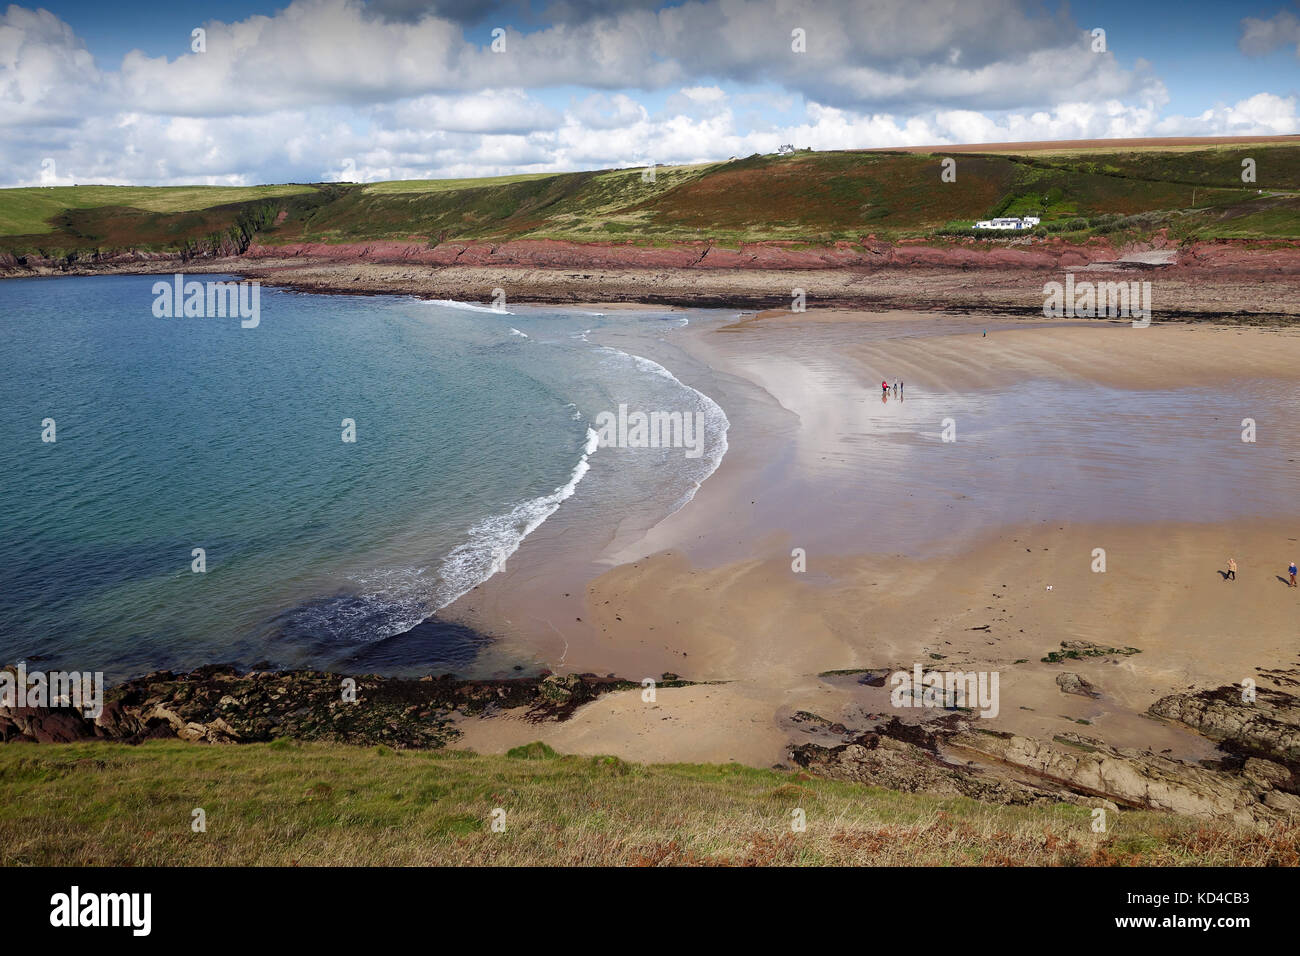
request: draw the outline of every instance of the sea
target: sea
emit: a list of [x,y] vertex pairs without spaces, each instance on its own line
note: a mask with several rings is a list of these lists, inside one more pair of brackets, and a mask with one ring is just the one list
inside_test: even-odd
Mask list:
[[[479,673],[489,637],[439,617],[437,612],[501,570],[526,538],[580,493],[587,522],[608,514],[643,528],[681,508],[725,456],[728,419],[717,403],[626,343],[667,339],[693,321],[720,321],[712,312],[588,309],[430,301],[402,295],[325,295],[262,287],[256,326],[234,317],[158,317],[154,312],[156,275],[7,280],[0,289],[0,662],[105,673],[109,680],[218,662],[400,674]],[[621,406],[696,415],[705,430],[704,453],[600,446],[595,423]],[[190,276],[205,283],[234,277]]]

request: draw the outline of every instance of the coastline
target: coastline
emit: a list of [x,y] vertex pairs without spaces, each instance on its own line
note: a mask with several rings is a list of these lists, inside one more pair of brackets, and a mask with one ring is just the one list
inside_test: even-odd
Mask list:
[[[602,697],[541,737],[561,752],[614,754],[628,760],[780,764],[801,747],[827,741],[800,713],[850,729],[891,710],[887,691],[827,675],[834,671],[911,669],[913,663],[1001,673],[1002,712],[980,727],[1036,742],[1081,733],[1104,746],[1179,759],[1188,767],[1221,757],[1211,740],[1183,725],[1154,720],[1148,711],[1170,695],[1268,679],[1294,665],[1295,594],[1276,573],[1300,546],[1300,507],[1282,500],[1260,514],[1207,515],[1207,520],[1034,520],[958,523],[884,551],[854,549],[846,541],[862,521],[834,468],[818,462],[838,438],[816,420],[846,421],[842,374],[855,369],[860,388],[880,379],[876,366],[887,357],[917,392],[996,391],[1008,370],[1036,379],[1153,391],[1250,379],[1274,386],[1295,383],[1300,333],[1153,325],[1158,343],[1123,325],[1003,322],[814,312],[773,315],[689,334],[681,342],[725,384],[715,396],[733,421],[731,452],[689,506],[657,525],[564,603],[501,579],[482,588],[480,616],[506,622],[504,641],[544,640],[529,624],[546,608],[582,619],[581,629],[566,628],[565,666],[628,676],[670,670],[692,680],[721,682],[663,691],[646,707],[634,691]],[[462,720],[462,747],[494,754],[536,737],[536,729],[508,717]],[[796,337],[848,335],[870,326],[887,328],[882,338],[843,347],[841,365],[790,367],[818,351],[812,346],[790,359]],[[1042,661],[1065,642],[1139,649],[1135,655],[1091,654],[1065,664]],[[1215,568],[1230,553],[1251,564],[1250,579],[1226,583]],[[955,364],[952,359],[976,339],[996,351],[996,362]],[[890,337],[889,325],[942,322],[934,334]],[[1103,575],[1089,572],[1092,550],[1104,543],[1111,565]],[[1081,678],[1099,697],[1064,691],[1061,675]],[[791,548],[807,547],[808,573],[791,573]],[[777,355],[786,363],[766,366],[754,356]],[[982,506],[952,501],[956,515]],[[739,355],[737,336],[758,339]],[[932,358],[929,370],[916,367],[918,353]],[[824,492],[803,508],[809,486]],[[1300,458],[1293,437],[1282,454]]]
[[1102,241],[1074,247],[1049,238],[1030,248],[1024,240],[980,246],[970,240],[930,245],[919,242],[878,243],[869,238],[860,244],[805,250],[769,246],[732,252],[709,244],[665,249],[538,242],[484,246],[478,255],[475,247],[456,244],[447,253],[412,243],[367,243],[354,246],[254,247],[241,256],[186,258],[173,254],[126,253],[89,262],[0,263],[0,279],[112,275],[228,274],[295,291],[350,295],[410,294],[421,298],[482,302],[492,300],[494,289],[503,289],[509,302],[578,306],[598,300],[607,306],[764,309],[789,308],[795,289],[803,290],[809,308],[932,311],[1042,317],[1045,284],[1068,272],[1093,281],[1149,281],[1154,285],[1153,318],[1157,321],[1217,321],[1238,324],[1290,324],[1300,317],[1300,244],[1288,241],[1218,241],[1178,247],[1163,240],[1116,248]]
[[[891,445],[880,415],[942,401],[972,408],[1006,394],[1008,382],[1153,394],[1255,383],[1266,393],[1284,392],[1300,378],[1300,332],[1218,324],[1159,324],[1137,332],[1126,322],[1025,320],[1006,315],[774,310],[684,329],[636,351],[719,404],[730,420],[729,451],[686,506],[648,527],[620,528],[597,554],[565,554],[569,543],[546,521],[523,541],[506,568],[450,605],[438,617],[486,634],[547,673],[588,675],[611,685],[544,725],[506,708],[488,715],[452,708],[440,712],[457,735],[452,745],[492,755],[539,739],[560,751],[644,762],[734,762],[760,767],[795,763],[858,780],[861,766],[843,766],[843,749],[877,733],[890,710],[889,693],[860,675],[929,666],[1000,673],[1005,700],[999,715],[977,727],[1033,746],[1083,736],[1084,746],[1146,773],[1181,774],[1151,761],[1175,761],[1195,784],[1200,764],[1225,760],[1213,739],[1184,721],[1154,720],[1151,712],[1179,694],[1208,694],[1256,677],[1275,693],[1292,684],[1293,591],[1280,591],[1265,569],[1291,559],[1300,509],[1278,496],[1259,514],[1206,514],[1203,520],[1117,520],[1047,514],[1019,521],[952,486],[930,510],[899,495],[895,475],[871,477]],[[1211,811],[1244,819],[1240,762],[1204,786],[1237,788]],[[907,402],[877,403],[881,371],[908,381]],[[1229,552],[1242,561],[1241,583],[1217,581],[1214,562]],[[1105,575],[1087,574],[1088,555],[1102,541],[1116,565]],[[960,730],[950,751],[998,762]],[[676,684],[672,674],[692,683],[659,687],[649,707],[638,689],[644,676]],[[1043,659],[1073,643],[1092,648],[1066,666]],[[1171,797],[1173,808],[1202,813],[1203,790]],[[902,719],[924,727],[953,715],[918,712]],[[807,573],[792,570],[792,548],[807,550]],[[1034,772],[1021,767],[1002,782],[1021,788]],[[908,778],[868,776],[867,781],[909,789]],[[1300,458],[1295,436],[1283,435],[1284,453]],[[1122,802],[1134,796],[1091,787]],[[1091,691],[1065,690],[1062,676]],[[1283,422],[1272,406],[1261,421]]]

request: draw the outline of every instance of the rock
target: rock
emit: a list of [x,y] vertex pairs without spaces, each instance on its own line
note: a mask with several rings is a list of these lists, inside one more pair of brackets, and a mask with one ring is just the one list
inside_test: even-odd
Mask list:
[[1051,652],[1041,660],[1046,663],[1059,663],[1065,660],[1078,660],[1088,658],[1115,656],[1126,656],[1141,653],[1139,649],[1131,647],[1118,648],[1101,645],[1089,641],[1077,640],[1059,642],[1061,650]]
[[1242,769],[1243,775],[1262,786],[1273,788],[1285,788],[1291,784],[1292,774],[1288,768],[1278,763],[1258,758],[1248,758],[1245,762]]
[[498,709],[526,708],[525,717],[532,721],[564,720],[579,706],[609,691],[639,688],[639,684],[614,678],[574,674],[500,680],[458,680],[450,675],[414,680],[356,675],[356,703],[341,701],[341,675],[312,671],[252,671],[241,674],[229,665],[210,665],[185,674],[158,672],[126,682],[107,691],[102,713],[92,722],[69,708],[0,709],[0,741],[57,742],[92,739],[108,739],[134,743],[149,739],[174,738],[203,743],[259,742],[282,737],[361,744],[383,741],[400,748],[438,748],[459,736],[452,714],[489,714]]
[[843,723],[833,722],[828,719],[807,711],[800,710],[791,715],[790,722],[797,725],[810,725],[814,731],[820,731],[841,737],[851,732]]
[[1063,693],[1092,698],[1097,698],[1101,696],[1090,682],[1076,673],[1066,672],[1057,676],[1056,682]]
[[1214,690],[1176,694],[1162,698],[1148,709],[1151,715],[1181,723],[1220,743],[1224,750],[1237,754],[1260,757],[1283,764],[1295,772],[1300,770],[1300,698],[1282,691],[1258,688],[1254,702],[1243,701],[1241,689],[1234,685],[1227,685]]
[[0,707],[0,741],[9,742],[65,743],[95,738],[94,725],[78,711],[70,708],[29,707],[20,708]]
[[987,802],[1025,804],[1063,801],[1091,808],[1137,808],[1228,819],[1244,824],[1273,821],[1290,812],[1294,795],[1274,788],[1279,784],[1289,785],[1291,774],[1284,766],[1261,760],[1251,765],[1249,774],[1194,765],[1144,751],[1113,748],[1098,740],[1075,733],[1063,733],[1049,741],[1026,738],[1013,733],[974,729],[975,722],[961,715],[950,715],[922,724],[902,724],[897,718],[836,748],[807,744],[791,749],[792,762],[824,776],[861,782],[897,790],[962,795]]
[[1274,809],[1289,815],[1300,815],[1300,798],[1294,794],[1278,791],[1270,791],[1264,795],[1263,800],[1265,804]]
[[956,734],[947,741],[948,746],[1006,763],[1042,779],[1062,784],[1075,792],[1098,795],[1129,806],[1197,816],[1227,817],[1244,824],[1260,818],[1258,790],[1240,775],[1222,773],[1145,752],[1115,749],[1076,734],[1062,735],[1051,742],[986,731],[969,731]]
[[1073,797],[1055,786],[1039,787],[993,776],[979,769],[946,761],[938,754],[938,742],[943,735],[966,726],[966,720],[958,715],[949,715],[932,722],[930,728],[902,723],[895,717],[872,732],[861,735],[849,743],[829,748],[808,744],[792,748],[789,755],[793,763],[827,777],[854,781],[906,792],[924,792],[945,795],[959,795],[995,804],[1036,804],[1053,803]]
[[568,702],[573,695],[571,678],[552,675],[545,678],[538,686],[538,691],[543,698],[549,701],[560,703]]

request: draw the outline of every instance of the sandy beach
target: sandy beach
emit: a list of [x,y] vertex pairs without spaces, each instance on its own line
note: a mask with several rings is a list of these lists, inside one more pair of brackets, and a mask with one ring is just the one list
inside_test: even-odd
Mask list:
[[[563,724],[542,726],[504,717],[464,720],[462,746],[493,753],[539,737],[563,752],[612,753],[638,761],[736,761],[760,767],[784,762],[789,746],[812,739],[799,711],[858,727],[890,711],[889,690],[826,672],[869,668],[998,671],[1001,705],[986,727],[1042,739],[1080,728],[1107,743],[1197,760],[1214,751],[1206,738],[1144,716],[1167,693],[1216,687],[1296,664],[1300,590],[1286,587],[1286,566],[1300,554],[1300,506],[1294,498],[1300,335],[1298,330],[1092,322],[1043,322],[918,314],[815,311],[804,314],[768,313],[686,330],[672,344],[700,364],[682,380],[714,396],[731,419],[727,457],[687,506],[632,541],[623,540],[585,565],[573,561],[566,577],[545,571],[559,546],[540,531],[498,576],[448,610],[558,669],[653,677],[669,672],[710,684],[657,691],[653,704],[634,691],[601,697]],[[1077,639],[1141,653],[1069,664],[1100,696],[1065,695],[1056,681],[1065,667],[1041,659]],[[902,399],[881,400],[880,380],[905,382]],[[956,441],[940,438],[945,417],[956,421]],[[1255,442],[1242,441],[1243,419],[1256,422]],[[1225,579],[1228,557],[1239,563],[1237,581]]]

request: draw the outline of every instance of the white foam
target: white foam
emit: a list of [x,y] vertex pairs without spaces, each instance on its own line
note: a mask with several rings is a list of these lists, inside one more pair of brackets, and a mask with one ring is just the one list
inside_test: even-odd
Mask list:
[[664,377],[693,393],[700,401],[705,418],[705,434],[709,435],[712,430],[716,435],[710,444],[714,451],[704,472],[670,510],[669,517],[691,501],[701,486],[719,467],[728,449],[727,434],[730,424],[729,420],[721,406],[708,395],[682,382],[667,368],[642,356],[631,355],[639,367]]
[[[561,504],[571,496],[590,469],[589,459],[599,446],[599,435],[588,427],[583,450],[567,481],[548,494],[521,502],[506,512],[486,518],[468,528],[466,540],[449,552],[438,568],[435,585],[426,574],[427,568],[402,567],[376,570],[352,578],[363,587],[359,596],[367,605],[390,604],[391,621],[376,638],[407,631],[504,569],[509,558],[517,551],[527,537],[558,510]],[[728,450],[727,435],[730,422],[720,405],[701,391],[683,383],[670,370],[653,360],[607,346],[597,346],[596,351],[630,361],[636,370],[662,378],[693,395],[704,417],[704,430],[712,453],[688,490],[672,506],[665,518],[683,508],[716,470]],[[498,312],[488,307],[444,300],[434,303],[470,311]],[[575,421],[583,417],[575,404],[569,403]],[[589,329],[575,336],[586,343]],[[527,335],[511,327],[512,334]]]
[[512,334],[526,338],[530,337],[527,334],[515,328],[511,327],[509,331]]
[[[316,609],[305,618],[320,628],[339,633],[349,633],[366,641],[375,641],[406,632],[426,619],[432,611],[425,603],[428,586],[424,568],[408,567],[377,568],[347,576],[358,587],[357,604],[349,607],[330,606]],[[384,616],[384,625],[375,628],[375,615]]]
[[702,483],[716,471],[728,449],[727,434],[730,423],[722,407],[706,394],[682,382],[666,367],[650,359],[608,346],[599,346],[598,351],[631,359],[637,369],[666,379],[696,396],[705,420],[705,435],[710,437],[709,445],[715,452],[709,457],[705,471],[685,494],[674,504],[666,517],[670,517],[692,500]]
[[491,313],[505,315],[515,314],[506,310],[474,303],[463,302],[455,300],[429,300],[429,304],[466,311]]
[[448,605],[504,568],[508,558],[515,553],[526,538],[549,517],[572,495],[590,467],[588,460],[598,447],[599,435],[588,427],[583,452],[568,481],[548,494],[522,502],[506,513],[487,518],[470,528],[467,540],[448,554],[439,570],[439,576],[443,582],[435,610]]

